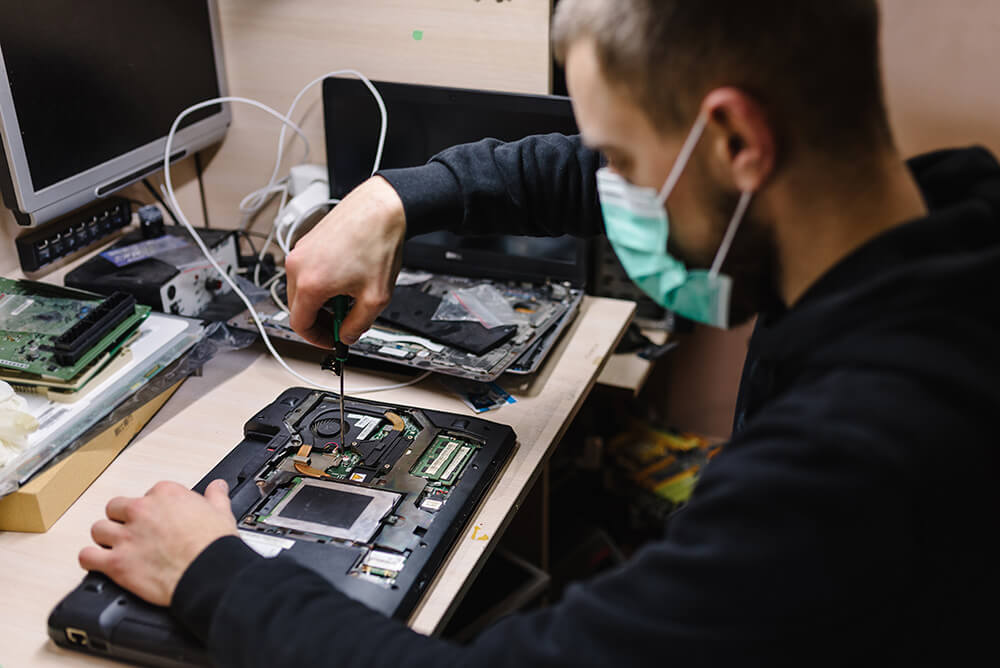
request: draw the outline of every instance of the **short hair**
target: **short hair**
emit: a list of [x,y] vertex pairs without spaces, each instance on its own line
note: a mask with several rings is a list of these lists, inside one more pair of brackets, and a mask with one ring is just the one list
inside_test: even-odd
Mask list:
[[862,156],[894,145],[886,110],[882,81],[879,40],[880,22],[876,0],[592,0],[559,0],[553,22],[553,42],[557,59],[564,63],[570,45],[581,39],[593,39],[603,74],[614,84],[622,85],[646,111],[653,125],[662,131],[693,122],[700,102],[715,87],[734,86],[746,92],[764,107],[783,153],[800,149],[821,152],[834,159]]

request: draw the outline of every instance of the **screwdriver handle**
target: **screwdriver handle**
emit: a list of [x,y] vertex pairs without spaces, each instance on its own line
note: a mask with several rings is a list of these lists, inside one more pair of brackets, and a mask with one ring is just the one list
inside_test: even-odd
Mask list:
[[340,295],[335,297],[333,301],[334,319],[334,336],[335,346],[334,351],[336,359],[341,362],[346,361],[348,356],[348,347],[341,339],[341,327],[343,322],[346,317],[348,309],[348,297],[345,295]]

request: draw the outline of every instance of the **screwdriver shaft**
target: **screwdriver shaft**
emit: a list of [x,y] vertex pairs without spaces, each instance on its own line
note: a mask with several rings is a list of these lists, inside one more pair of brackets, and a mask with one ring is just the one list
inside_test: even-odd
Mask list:
[[347,437],[347,433],[345,429],[344,395],[344,376],[345,370],[342,366],[340,376],[340,395],[339,399],[340,411],[340,427],[341,451],[346,452],[348,447],[346,441]]

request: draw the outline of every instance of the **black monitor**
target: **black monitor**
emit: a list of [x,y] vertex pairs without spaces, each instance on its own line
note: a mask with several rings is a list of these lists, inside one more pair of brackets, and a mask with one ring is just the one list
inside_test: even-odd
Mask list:
[[[420,166],[445,148],[486,138],[513,141],[535,134],[558,133],[569,135],[578,133],[569,97],[521,94],[375,81],[388,111],[388,129],[381,167],[385,169]],[[547,238],[512,236],[460,237],[448,232],[438,232],[412,238],[405,246],[404,264],[434,271],[500,279],[545,278],[565,280],[582,287],[586,278],[586,242],[572,237]],[[361,81],[330,77],[324,81],[323,97],[331,197],[341,198],[370,176],[377,147],[380,118],[376,102]]]
[[[0,32],[0,184],[4,202],[23,226],[50,221],[108,195],[161,168],[166,136],[177,114],[194,103],[227,94],[216,0],[144,0],[135,3],[118,0],[35,0],[4,3]],[[231,120],[228,105],[216,105],[188,115],[174,142],[174,160],[221,140]]]

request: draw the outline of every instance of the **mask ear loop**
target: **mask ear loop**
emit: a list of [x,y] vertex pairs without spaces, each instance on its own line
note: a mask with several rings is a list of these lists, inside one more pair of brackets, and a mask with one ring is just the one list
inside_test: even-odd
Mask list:
[[753,191],[743,191],[741,195],[740,199],[712,265],[708,275],[713,277],[719,274],[722,265],[728,253],[738,228],[748,208],[753,196]]
[[657,198],[659,205],[664,204],[679,180],[699,141],[708,123],[708,114],[699,114],[697,119],[680,151],[672,169]]

